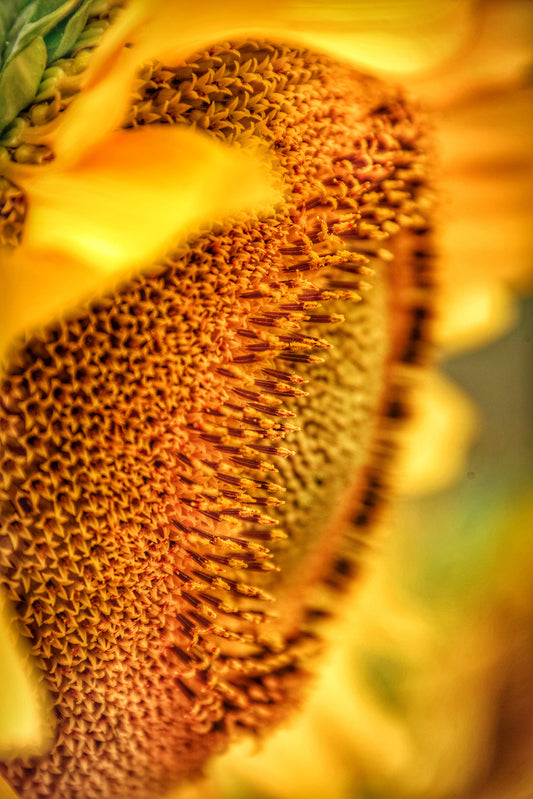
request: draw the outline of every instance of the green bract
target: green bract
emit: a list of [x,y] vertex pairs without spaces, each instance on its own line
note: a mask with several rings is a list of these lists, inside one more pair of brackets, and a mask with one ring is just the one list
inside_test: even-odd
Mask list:
[[75,48],[87,22],[94,0],[32,0],[7,0],[0,9],[0,35],[1,57],[0,82],[0,133],[12,122],[20,111],[33,101],[37,94],[45,70],[53,61],[71,54]]

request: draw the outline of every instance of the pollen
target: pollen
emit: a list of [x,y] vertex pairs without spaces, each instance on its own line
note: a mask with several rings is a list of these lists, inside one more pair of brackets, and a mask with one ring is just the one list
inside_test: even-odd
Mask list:
[[[185,124],[238,147],[256,140],[271,149],[286,186],[285,205],[269,218],[219,223],[170,253],[146,273],[18,343],[0,390],[1,523],[0,577],[54,704],[55,743],[47,756],[6,761],[0,769],[23,799],[141,799],[161,795],[178,781],[194,774],[240,732],[256,733],[279,722],[301,696],[310,663],[321,647],[320,619],[335,610],[343,589],[357,576],[363,547],[394,484],[395,432],[408,411],[410,374],[429,356],[432,286],[427,121],[395,88],[308,51],[276,43],[250,42],[216,45],[174,68],[152,62],[140,72],[125,127]],[[20,198],[10,190],[8,211],[14,231],[23,221]]]

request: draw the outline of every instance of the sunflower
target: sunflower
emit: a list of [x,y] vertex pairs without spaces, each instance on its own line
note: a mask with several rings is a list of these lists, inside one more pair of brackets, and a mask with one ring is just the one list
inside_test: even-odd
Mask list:
[[[11,727],[3,772],[21,796],[153,796],[196,771],[240,731],[256,734],[278,723],[303,693],[309,664],[321,646],[323,620],[336,611],[343,591],[359,572],[364,541],[377,524],[392,486],[397,434],[405,427],[420,363],[427,362],[434,302],[432,148],[427,117],[402,91],[323,52],[349,57],[358,27],[375,35],[359,40],[368,64],[375,62],[387,25],[348,3],[334,9],[278,2],[261,12],[207,2],[185,12],[179,3],[34,3],[10,6],[0,87],[5,98],[3,173],[4,307],[2,581],[17,618],[13,627],[27,640],[53,708],[52,715],[34,710],[47,699],[30,691],[30,732]],[[458,38],[468,23],[468,9],[445,3],[421,18],[414,36],[401,14],[387,32],[404,31],[403,43],[426,39],[438,19],[460,21]],[[436,55],[419,49],[417,67],[429,65]],[[441,58],[458,43],[438,39]],[[12,642],[8,653],[25,660]]]

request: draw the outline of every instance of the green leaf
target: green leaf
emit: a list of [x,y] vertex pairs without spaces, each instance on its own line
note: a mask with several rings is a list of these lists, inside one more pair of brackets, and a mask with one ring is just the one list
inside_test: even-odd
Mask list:
[[46,66],[47,54],[45,43],[41,36],[34,40],[6,66],[0,75],[0,132],[11,122],[12,122],[21,110],[32,101],[35,96]]
[[23,2],[19,9],[16,11],[14,19],[11,26],[7,32],[5,45],[2,62],[2,68],[4,68],[10,56],[14,58],[13,51],[13,44],[17,39],[23,27],[32,20],[34,8],[35,0],[32,2]]
[[45,38],[45,42],[48,53],[48,64],[67,55],[75,46],[86,24],[89,13],[93,0],[84,0],[78,10],[47,34]]
[[1,55],[5,47],[7,39],[17,17],[25,3],[27,0],[4,0],[0,4],[0,55]]
[[18,16],[15,24],[9,32],[9,43],[4,56],[4,71],[8,64],[14,59],[37,37],[43,37],[64,19],[68,15],[80,5],[81,0],[34,0],[34,2],[27,6]]

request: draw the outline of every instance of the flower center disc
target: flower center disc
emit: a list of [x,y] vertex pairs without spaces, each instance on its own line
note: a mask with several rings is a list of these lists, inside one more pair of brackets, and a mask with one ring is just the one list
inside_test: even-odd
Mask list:
[[404,414],[409,368],[424,358],[429,289],[425,124],[396,90],[321,56],[280,44],[250,42],[212,47],[176,69],[150,64],[141,74],[126,125],[185,124],[237,145],[257,140],[271,150],[287,188],[286,204],[272,218],[221,224],[190,241],[146,274],[19,344],[1,389],[0,426],[3,483],[2,494],[1,577],[55,703],[57,731],[53,752],[47,757],[13,760],[2,769],[22,797],[153,797],[180,777],[192,774],[239,729],[257,730],[279,720],[299,693],[309,653],[316,648],[318,619],[334,610],[336,596],[357,570],[359,549],[387,493],[393,446],[391,432]]

